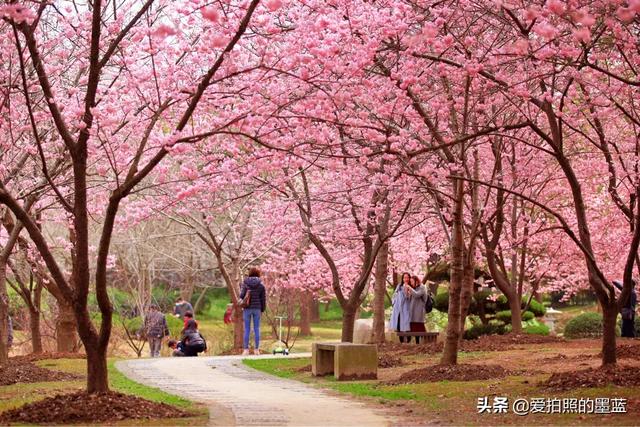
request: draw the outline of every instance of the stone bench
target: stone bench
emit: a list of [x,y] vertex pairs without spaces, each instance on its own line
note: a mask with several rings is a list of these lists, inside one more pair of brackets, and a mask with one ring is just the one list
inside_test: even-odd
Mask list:
[[312,348],[312,374],[315,376],[321,376],[333,374],[338,381],[353,380],[377,379],[377,367],[378,363],[377,350],[377,346],[368,344],[338,343],[313,343]]
[[405,332],[395,331],[396,335],[399,337],[409,337],[409,339],[412,337],[418,337],[423,338],[423,343],[436,343],[439,333],[435,332]]

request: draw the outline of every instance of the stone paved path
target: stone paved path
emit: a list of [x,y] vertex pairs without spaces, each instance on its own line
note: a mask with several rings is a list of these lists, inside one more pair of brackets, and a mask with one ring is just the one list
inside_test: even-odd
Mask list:
[[[391,424],[390,420],[381,410],[367,406],[363,403],[336,396],[317,388],[295,381],[279,378],[259,372],[245,366],[240,356],[222,356],[217,357],[141,359],[117,362],[116,367],[126,375],[136,381],[208,405],[210,410],[210,425],[267,426],[386,426]],[[266,355],[259,358],[273,357]]]

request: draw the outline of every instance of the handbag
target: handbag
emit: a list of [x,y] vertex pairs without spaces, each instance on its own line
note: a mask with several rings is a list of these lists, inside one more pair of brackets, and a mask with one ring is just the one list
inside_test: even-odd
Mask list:
[[247,308],[250,306],[251,296],[251,292],[248,288],[245,295],[245,297],[240,301],[239,306],[242,308]]

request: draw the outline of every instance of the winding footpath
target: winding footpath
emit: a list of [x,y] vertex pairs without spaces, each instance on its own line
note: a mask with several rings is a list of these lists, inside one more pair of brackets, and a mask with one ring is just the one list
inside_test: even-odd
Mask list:
[[[299,382],[280,378],[259,372],[244,365],[241,356],[222,356],[216,357],[140,359],[117,362],[116,366],[121,372],[137,382],[207,405],[210,413],[209,425],[270,426],[387,426],[392,422],[380,409],[370,407],[363,403],[336,396],[330,392]],[[257,357],[264,358],[275,356],[265,355]]]

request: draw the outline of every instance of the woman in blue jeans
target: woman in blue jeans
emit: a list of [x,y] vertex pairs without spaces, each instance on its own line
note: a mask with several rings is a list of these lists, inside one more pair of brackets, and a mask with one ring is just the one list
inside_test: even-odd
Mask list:
[[266,293],[265,288],[260,279],[261,273],[258,268],[251,268],[247,278],[243,281],[240,297],[241,302],[249,293],[249,305],[243,309],[244,330],[243,343],[243,355],[249,355],[250,323],[253,323],[255,341],[254,354],[259,355],[260,333],[260,325],[261,313],[265,311],[266,305]]

